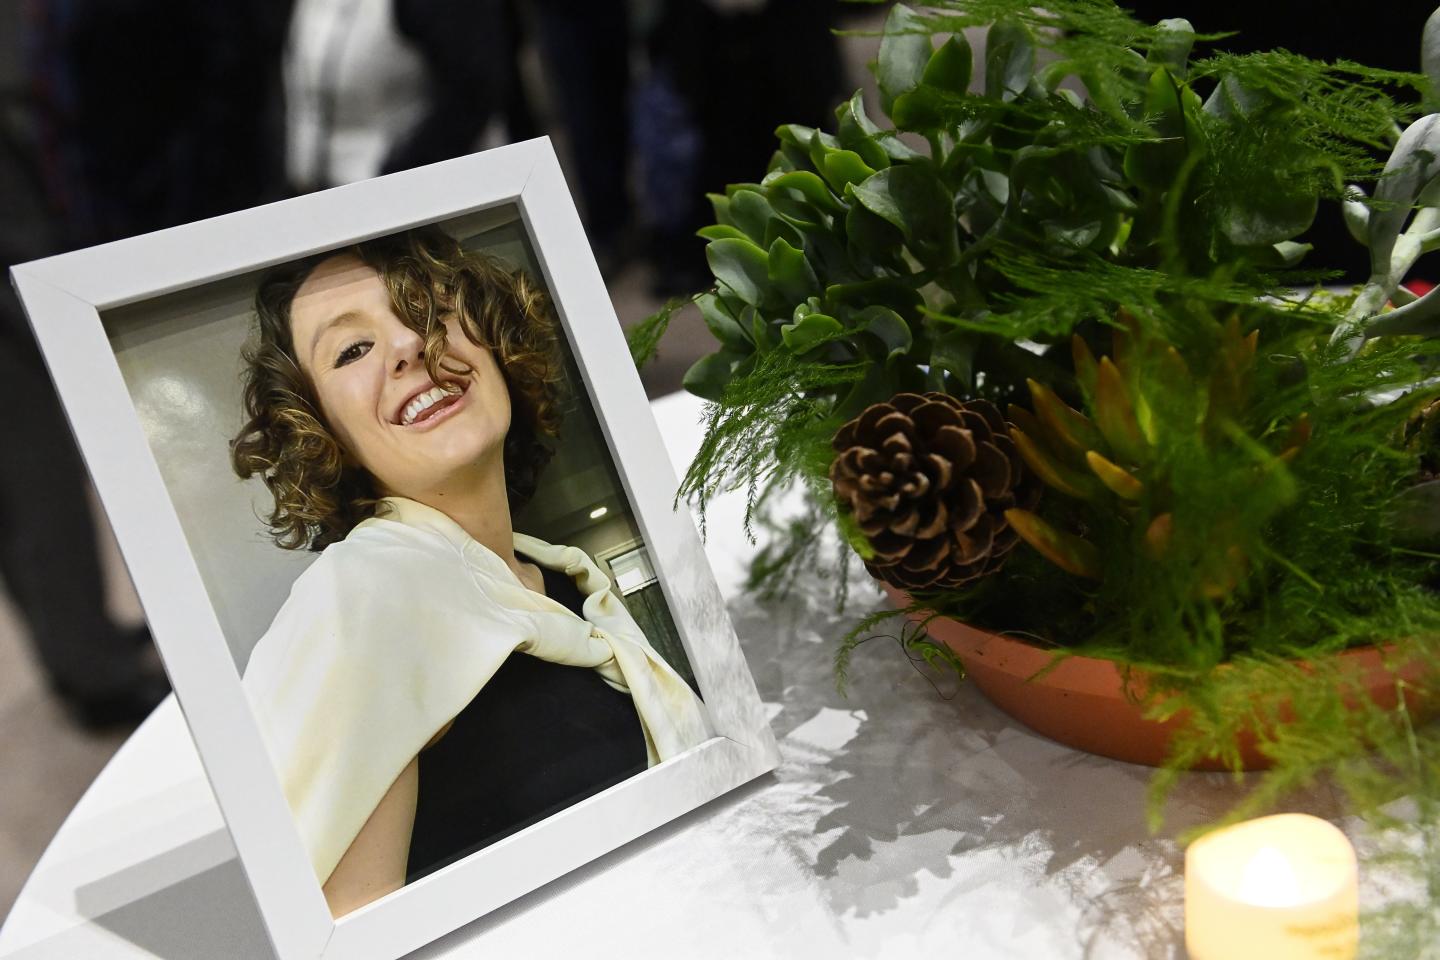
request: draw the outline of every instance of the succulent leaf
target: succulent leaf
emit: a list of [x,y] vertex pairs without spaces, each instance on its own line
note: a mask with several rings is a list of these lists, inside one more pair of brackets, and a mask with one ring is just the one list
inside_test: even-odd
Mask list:
[[1094,450],[1086,451],[1086,459],[1091,469],[1104,485],[1115,494],[1126,500],[1138,501],[1144,493],[1144,484],[1128,471],[1109,460]]
[[1147,527],[1144,536],[1145,551],[1152,559],[1159,560],[1167,553],[1173,534],[1173,513],[1165,512],[1155,516]]
[[1244,405],[1248,391],[1249,372],[1258,343],[1258,329],[1245,336],[1241,336],[1238,315],[1232,314],[1223,326],[1215,365],[1210,375],[1207,420],[1213,426],[1225,418],[1233,417]]
[[1072,334],[1072,359],[1074,372],[1082,393],[1087,399],[1093,400],[1098,369],[1096,360],[1086,341],[1078,334]]
[[842,193],[847,185],[863,183],[877,172],[870,166],[854,150],[840,149],[826,153],[823,159],[822,172],[826,180],[835,191]]
[[890,165],[891,159],[876,137],[880,131],[869,119],[865,113],[862,93],[858,90],[850,100],[840,105],[835,111],[838,123],[837,136],[842,147],[858,154],[867,165],[878,170]]
[[1046,427],[1050,435],[1079,455],[1104,443],[1101,434],[1089,419],[1063,402],[1052,390],[1033,379],[1026,379],[1036,414]]
[[750,331],[744,328],[727,310],[722,300],[713,293],[706,293],[696,299],[703,320],[709,330],[721,344],[733,350],[747,352],[753,348]]
[[1225,551],[1224,562],[1208,573],[1201,576],[1198,585],[1200,595],[1213,600],[1221,600],[1228,596],[1239,586],[1248,571],[1248,560],[1243,550],[1237,545],[1231,545]]
[[1075,575],[1096,580],[1100,579],[1102,570],[1100,554],[1094,545],[1072,534],[1059,530],[1032,512],[1017,508],[1005,511],[1005,517],[1013,530],[1027,543],[1060,568]]
[[762,303],[769,289],[769,274],[768,257],[765,251],[747,239],[730,238],[711,241],[706,248],[707,260],[712,272],[723,287],[749,305],[758,306]]
[[1023,431],[1036,442],[1046,445],[1051,445],[1051,439],[1044,427],[1031,411],[1012,403],[1007,406],[1006,417],[1011,423]]
[[987,97],[1008,101],[1015,99],[1024,91],[1034,76],[1035,58],[1034,46],[1028,31],[1020,24],[1003,20],[991,26],[986,37],[985,93]]
[[844,332],[843,326],[832,317],[817,313],[809,313],[797,322],[782,325],[781,332],[782,341],[787,348],[796,353],[802,353],[814,347],[820,343]]
[[688,392],[714,402],[720,402],[726,384],[731,380],[736,363],[742,356],[727,348],[701,358],[692,365],[684,375],[682,385]]
[[767,225],[771,219],[775,217],[775,212],[764,194],[755,189],[747,189],[735,190],[729,197],[729,212],[734,225],[750,239],[758,244],[763,243]]
[[955,94],[964,95],[968,90],[972,72],[972,53],[963,33],[955,33],[934,52],[927,63],[922,75],[922,81],[926,84]]
[[914,163],[890,166],[853,187],[855,196],[866,208],[899,228],[914,255],[928,266],[941,267],[953,264],[959,254],[959,243],[953,195],[929,165]]
[[712,224],[697,230],[697,236],[707,240],[726,239],[748,239],[747,235],[738,228],[725,224]]
[[[1151,430],[1157,418],[1169,423],[1193,426],[1197,421],[1199,413],[1199,386],[1185,360],[1173,346],[1167,346],[1159,355],[1155,365],[1158,378],[1164,389],[1154,391],[1154,404],[1157,409],[1151,411]],[[1147,437],[1153,446],[1158,438],[1151,432],[1147,431]]]
[[896,3],[887,17],[876,64],[876,76],[881,93],[882,105],[888,113],[896,97],[912,89],[919,83],[932,53],[931,39],[921,20],[914,11],[905,5]]
[[843,208],[821,177],[809,171],[797,170],[784,174],[769,181],[766,185],[773,201],[774,193],[779,190],[793,190],[802,195],[806,201],[823,210],[830,212],[838,212]]
[[1097,492],[1090,478],[1051,456],[1042,448],[1022,429],[1012,427],[1010,433],[1023,460],[1046,485],[1067,496],[1077,499],[1088,500]]
[[1294,460],[1309,441],[1312,431],[1312,423],[1308,412],[1300,415],[1291,426],[1282,442],[1278,458],[1288,464]]
[[812,267],[802,251],[794,247],[782,237],[777,237],[771,245],[767,254],[767,269],[769,282],[786,303],[800,302],[819,292],[819,283]]
[[1109,357],[1101,358],[1098,368],[1096,391],[1096,423],[1111,449],[1127,462],[1139,464],[1148,460],[1148,446],[1119,370]]

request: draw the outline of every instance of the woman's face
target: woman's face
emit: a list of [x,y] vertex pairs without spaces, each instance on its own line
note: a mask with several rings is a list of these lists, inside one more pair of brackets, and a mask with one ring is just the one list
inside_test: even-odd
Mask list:
[[[447,375],[445,384],[433,384],[423,362],[424,339],[400,319],[376,270],[347,253],[321,262],[301,285],[291,305],[291,330],[298,363],[311,380],[328,424],[347,453],[375,478],[381,492],[416,498],[438,491],[480,468],[503,468],[503,441],[510,424],[511,408],[504,380],[490,350],[472,344],[453,315],[446,318],[448,367],[468,366],[468,374]],[[445,392],[445,386],[458,388],[461,393]]]

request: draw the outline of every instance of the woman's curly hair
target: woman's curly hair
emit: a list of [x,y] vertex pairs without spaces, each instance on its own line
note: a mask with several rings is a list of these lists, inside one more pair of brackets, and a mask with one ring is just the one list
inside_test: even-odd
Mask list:
[[445,354],[445,317],[453,312],[470,341],[492,351],[508,389],[512,413],[503,453],[506,487],[512,513],[528,502],[554,450],[547,441],[557,436],[565,398],[563,361],[547,299],[523,273],[509,271],[490,256],[467,250],[438,228],[426,227],[321,254],[274,269],[262,277],[256,295],[257,334],[244,350],[243,401],[247,420],[231,443],[232,466],[242,479],[260,474],[274,498],[274,509],[266,521],[275,542],[283,548],[319,550],[345,537],[356,524],[375,514],[380,495],[370,474],[348,457],[328,427],[309,378],[300,368],[291,337],[291,306],[298,289],[321,262],[348,252],[375,269],[385,284],[399,318],[424,338],[423,362],[433,383],[443,382],[442,371],[454,375],[469,372]]

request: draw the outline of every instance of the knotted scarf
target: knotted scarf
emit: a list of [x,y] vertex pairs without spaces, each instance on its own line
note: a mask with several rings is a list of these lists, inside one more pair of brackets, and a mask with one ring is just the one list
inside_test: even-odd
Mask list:
[[[440,511],[406,498],[385,498],[375,516],[358,524],[344,540],[332,545],[295,581],[289,597],[252,653],[243,682],[317,877],[323,884],[399,774],[439,730],[468,704],[512,653],[520,652],[558,663],[596,669],[610,686],[632,695],[652,766],[699,744],[712,734],[703,706],[682,678],[655,652],[601,570],[584,551],[515,533],[514,548],[540,565],[566,573],[584,594],[583,619],[558,602],[525,587],[504,561]],[[544,736],[545,717],[535,717],[536,735]]]

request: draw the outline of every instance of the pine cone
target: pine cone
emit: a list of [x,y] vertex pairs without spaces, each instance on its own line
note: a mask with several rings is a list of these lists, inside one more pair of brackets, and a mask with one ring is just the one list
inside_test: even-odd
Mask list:
[[1009,426],[993,404],[982,400],[963,402],[945,393],[932,392],[924,394],[903,393],[871,406],[839,429],[831,444],[838,454],[828,471],[838,502],[848,510],[876,553],[865,565],[873,576],[906,590],[953,588],[997,570],[1019,539],[1003,515],[1011,507],[1034,508],[1042,487],[1024,464],[1009,434]]

